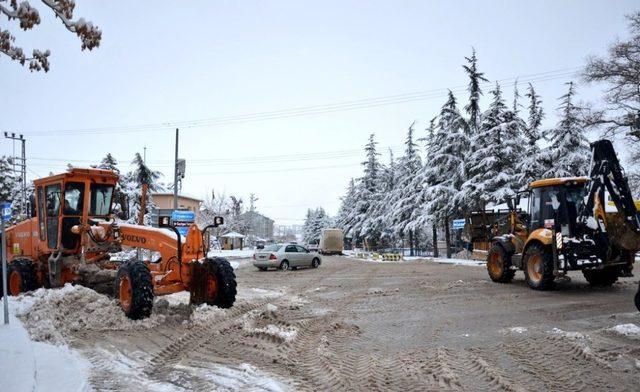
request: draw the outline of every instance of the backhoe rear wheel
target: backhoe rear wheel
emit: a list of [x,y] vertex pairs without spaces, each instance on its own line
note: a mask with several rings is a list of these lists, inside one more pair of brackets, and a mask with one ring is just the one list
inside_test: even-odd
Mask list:
[[7,270],[7,288],[9,295],[16,296],[22,293],[34,290],[38,287],[37,279],[35,269],[31,260],[25,259],[18,259],[8,263]]
[[132,260],[121,264],[117,271],[115,283],[115,296],[119,301],[120,305],[127,317],[135,320],[145,318],[150,316],[152,311],[154,297],[154,293],[151,273],[148,267],[144,262],[137,260]]
[[225,258],[215,257],[213,258],[207,258],[204,263],[205,270],[207,274],[206,281],[205,302],[209,305],[213,305],[222,308],[231,308],[235,302],[237,291],[236,277],[233,269],[229,262]]
[[613,266],[612,268],[583,270],[583,275],[589,284],[594,287],[607,287],[612,285],[618,280],[619,274],[619,269]]
[[487,256],[487,267],[488,273],[492,281],[500,283],[510,283],[515,275],[515,270],[511,269],[512,264],[511,257],[500,244],[495,243],[490,249]]
[[553,262],[553,258],[550,248],[537,244],[532,244],[526,251],[524,255],[524,268],[525,278],[530,288],[537,290],[548,290],[553,288],[554,284]]

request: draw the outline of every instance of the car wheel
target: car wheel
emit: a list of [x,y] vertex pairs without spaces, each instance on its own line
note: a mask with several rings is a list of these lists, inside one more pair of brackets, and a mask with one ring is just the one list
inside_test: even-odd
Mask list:
[[312,265],[311,263],[312,268],[318,268],[318,267],[320,263],[319,259],[318,258],[314,258],[312,261]]
[[280,269],[284,271],[288,270],[289,268],[289,262],[287,260],[283,260],[280,265]]

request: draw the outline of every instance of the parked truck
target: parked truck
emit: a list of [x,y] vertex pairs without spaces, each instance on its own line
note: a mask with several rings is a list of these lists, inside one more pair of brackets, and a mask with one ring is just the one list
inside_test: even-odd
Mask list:
[[344,235],[342,229],[333,228],[323,229],[320,239],[319,248],[319,252],[322,254],[342,254],[344,247]]

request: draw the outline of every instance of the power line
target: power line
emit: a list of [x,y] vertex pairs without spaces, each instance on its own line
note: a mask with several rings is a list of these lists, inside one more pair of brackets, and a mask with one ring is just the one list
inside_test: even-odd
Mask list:
[[[467,85],[460,85],[450,88],[439,88],[408,93],[340,102],[332,104],[305,106],[267,112],[222,116],[203,119],[121,126],[69,129],[61,129],[53,131],[37,131],[27,132],[31,136],[58,136],[62,134],[92,134],[133,133],[148,132],[160,130],[168,130],[175,127],[186,128],[191,128],[226,125],[254,121],[259,121],[288,118],[378,107],[443,97],[447,95],[449,90],[456,92],[463,92]],[[572,67],[532,74],[495,80],[503,83],[503,87],[511,87],[517,83],[543,82],[575,75],[577,67]],[[484,87],[488,86],[496,82],[485,82]]]
[[[272,163],[301,162],[305,161],[326,160],[332,160],[345,158],[358,157],[362,155],[362,149],[352,149],[350,150],[344,150],[294,154],[285,155],[255,156],[228,158],[202,159],[189,159],[189,166],[209,166],[214,165],[218,166],[233,165],[265,164]],[[96,160],[78,159],[70,159],[30,157],[29,160],[43,162],[40,166],[66,166],[66,163],[96,164]],[[164,160],[158,160],[147,163],[151,167],[172,167],[171,162]],[[390,149],[394,152],[398,152],[405,148],[401,145],[388,146],[380,147],[381,152]],[[64,164],[47,163],[49,162],[63,162]]]

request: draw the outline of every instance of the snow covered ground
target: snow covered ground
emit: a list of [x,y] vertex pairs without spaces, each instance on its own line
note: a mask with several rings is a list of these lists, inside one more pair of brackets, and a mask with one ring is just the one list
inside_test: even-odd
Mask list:
[[211,250],[208,254],[208,256],[213,257],[223,257],[229,259],[251,258],[256,250],[253,249],[246,248],[241,250]]
[[[105,343],[106,334],[125,332],[132,335],[153,335],[156,329],[176,321],[176,316],[195,329],[214,325],[231,311],[211,306],[203,305],[189,311],[189,294],[185,292],[176,293],[156,299],[153,314],[148,319],[135,321],[126,318],[114,299],[84,287],[67,284],[59,289],[41,289],[9,299],[10,311],[10,325],[0,325],[0,391],[22,392],[33,391],[92,391],[95,386],[96,378],[108,385],[136,385],[144,390],[164,392],[189,390],[173,383],[150,379],[144,371],[148,361],[126,353],[126,349]],[[248,363],[232,364],[221,364],[209,362],[206,369],[190,366],[177,365],[174,370],[208,382],[210,386],[224,390],[245,390],[249,387],[257,390],[276,391],[287,390],[286,386]],[[252,332],[275,336],[287,342],[295,339],[297,332],[294,328],[271,323],[256,325],[254,319],[247,321],[245,327]],[[269,298],[280,298],[285,292],[258,288],[240,288],[238,295],[238,301],[248,301]],[[275,313],[278,308],[270,304],[253,311],[256,320]],[[85,342],[79,346],[75,343],[78,335],[84,341],[91,333],[99,338],[92,343]],[[103,378],[104,366],[108,368],[108,374]]]
[[17,302],[15,298],[10,298],[10,321],[8,325],[0,324],[0,370],[0,383],[2,390],[20,392],[25,391],[86,391],[91,390],[88,380],[88,375],[90,366],[89,362],[76,351],[70,348],[65,344],[54,344],[32,340],[27,330],[21,321],[16,317],[16,313],[27,312],[36,301]]

